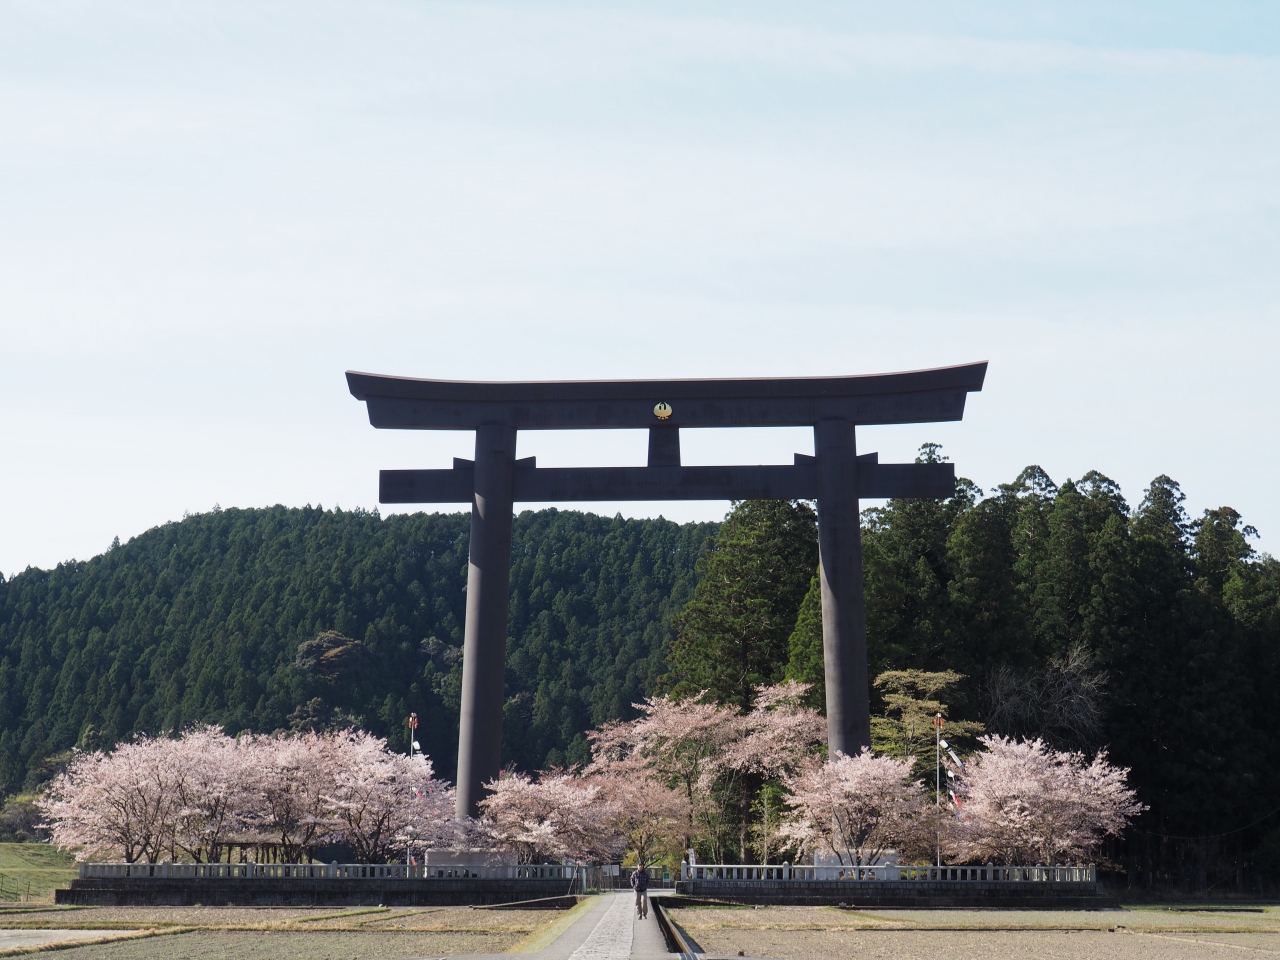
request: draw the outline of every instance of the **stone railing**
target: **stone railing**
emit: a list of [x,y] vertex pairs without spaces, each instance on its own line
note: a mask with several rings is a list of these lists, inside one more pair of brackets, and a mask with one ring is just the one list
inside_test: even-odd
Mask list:
[[694,864],[682,863],[681,880],[753,881],[877,881],[934,882],[1024,882],[1097,883],[1096,868],[1092,866],[901,866],[892,864],[869,866],[830,866],[734,864]]
[[535,865],[464,865],[345,864],[161,863],[94,863],[79,863],[79,878],[84,879],[260,879],[426,880],[441,879],[574,880],[584,868],[580,866],[551,864]]

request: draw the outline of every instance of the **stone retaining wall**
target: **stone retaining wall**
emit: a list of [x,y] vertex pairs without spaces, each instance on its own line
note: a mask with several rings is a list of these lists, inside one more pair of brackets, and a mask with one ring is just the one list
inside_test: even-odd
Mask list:
[[1107,909],[1118,907],[1118,900],[1103,893],[1099,885],[1091,883],[1014,882],[986,882],[804,881],[748,881],[682,880],[676,883],[677,896],[711,901],[750,904],[793,905],[843,905],[865,907],[936,909],[953,908]]
[[185,906],[195,905],[292,906],[355,906],[359,905],[424,906],[492,905],[548,898],[565,898],[569,891],[569,880],[434,879],[430,880],[266,879],[229,879],[90,878],[72,880],[70,888],[55,891],[56,904],[116,906],[160,905]]

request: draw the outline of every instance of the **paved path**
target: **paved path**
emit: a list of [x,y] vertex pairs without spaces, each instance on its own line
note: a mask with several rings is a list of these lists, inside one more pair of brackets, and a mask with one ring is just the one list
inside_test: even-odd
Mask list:
[[[642,921],[635,917],[634,894],[628,891],[619,893],[605,893],[596,898],[597,902],[546,948],[528,956],[542,960],[671,960],[675,955],[668,953],[651,902],[648,918]],[[490,955],[470,955],[466,960],[489,960]],[[499,955],[492,955],[492,960],[500,960]]]
[[570,956],[570,960],[629,960],[633,941],[634,902],[632,895],[625,893],[604,895],[614,900],[582,943]]
[[[634,907],[632,911],[633,921],[633,930],[631,960],[670,960],[677,955],[668,952],[667,945],[655,916],[654,898],[651,894],[648,917],[644,922],[634,918]],[[632,895],[631,900],[633,905],[634,899]]]

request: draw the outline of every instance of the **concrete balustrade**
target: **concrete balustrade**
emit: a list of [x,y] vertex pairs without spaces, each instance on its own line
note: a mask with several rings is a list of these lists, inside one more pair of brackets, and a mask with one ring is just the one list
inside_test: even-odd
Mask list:
[[277,879],[389,881],[393,880],[476,879],[509,880],[573,880],[584,870],[582,866],[549,864],[533,865],[467,865],[346,864],[162,863],[84,863],[79,864],[79,879],[156,879],[265,880]]
[[683,864],[681,870],[681,880],[735,882],[754,882],[873,881],[939,883],[985,883],[1036,882],[1097,884],[1096,866],[912,866],[889,864],[866,866],[833,866],[733,864]]

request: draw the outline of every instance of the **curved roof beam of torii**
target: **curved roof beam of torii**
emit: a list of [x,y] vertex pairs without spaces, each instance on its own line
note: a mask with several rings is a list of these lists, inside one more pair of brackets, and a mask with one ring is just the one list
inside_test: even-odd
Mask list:
[[664,424],[677,427],[802,426],[840,418],[858,424],[930,422],[962,419],[967,393],[982,389],[987,366],[985,362],[917,371],[862,376],[740,379],[487,382],[417,379],[347,372],[350,393],[367,403],[371,425],[379,428],[469,430],[483,424],[503,424],[521,429],[568,429],[641,428],[655,425],[655,404],[667,403],[672,409]]

